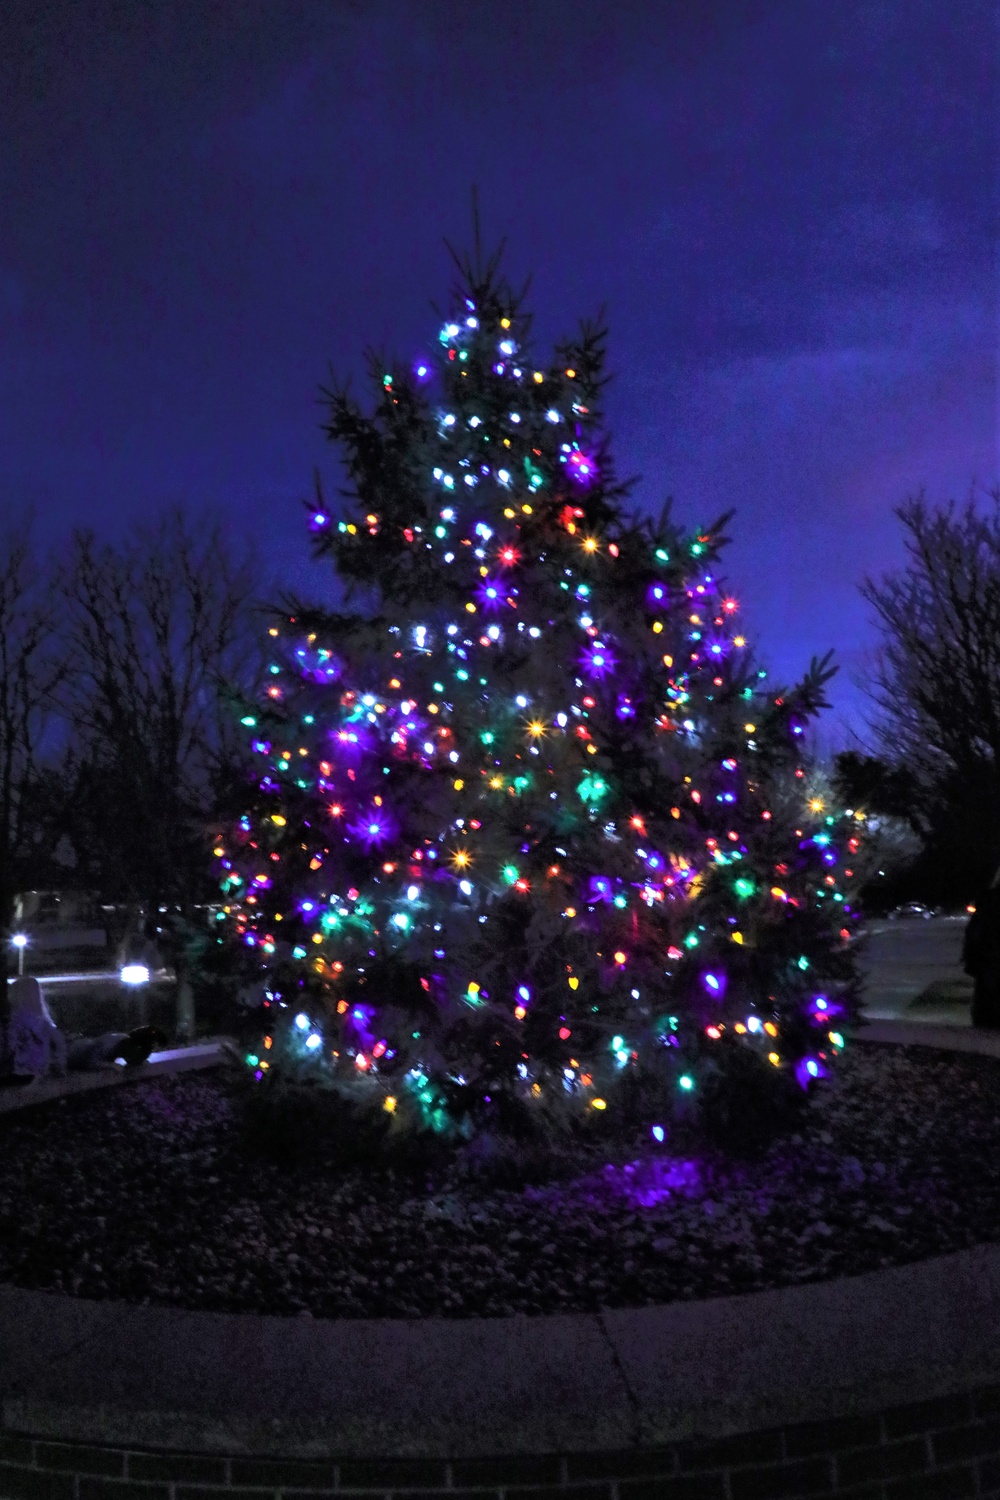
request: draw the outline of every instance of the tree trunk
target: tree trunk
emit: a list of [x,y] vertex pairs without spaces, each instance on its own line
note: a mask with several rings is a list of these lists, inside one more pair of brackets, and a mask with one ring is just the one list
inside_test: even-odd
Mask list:
[[8,979],[11,968],[11,939],[13,928],[14,894],[6,883],[0,882],[0,1075],[4,1069],[7,1051],[7,1034],[10,1016],[10,1009],[8,993]]

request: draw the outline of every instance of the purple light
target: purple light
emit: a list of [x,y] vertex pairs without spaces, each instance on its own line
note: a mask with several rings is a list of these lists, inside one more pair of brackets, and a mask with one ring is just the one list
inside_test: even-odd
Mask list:
[[588,901],[592,904],[602,901],[606,902],[613,899],[613,892],[611,880],[606,877],[591,877],[589,885]]
[[726,976],[723,974],[717,974],[709,972],[702,976],[703,982],[706,988],[711,995],[716,998],[720,998],[724,995],[726,986]]
[[665,584],[659,581],[654,581],[649,587],[647,591],[647,602],[650,607],[655,609],[664,607],[667,600],[667,588]]
[[616,715],[619,720],[628,720],[635,717],[635,709],[630,698],[625,695],[619,695],[616,708]]
[[419,359],[415,362],[414,369],[414,375],[419,382],[424,383],[430,379],[432,375],[432,369],[429,361],[423,359]]
[[597,467],[594,459],[577,448],[570,453],[568,460],[568,466],[570,473],[577,482],[582,485],[587,485],[593,480],[597,472]]
[[484,578],[476,591],[476,596],[483,608],[487,610],[495,610],[499,608],[503,597],[503,591],[500,584],[496,580]]
[[616,659],[606,644],[602,642],[594,642],[592,646],[586,651],[581,659],[581,664],[584,670],[592,677],[600,679],[612,671],[616,664]]

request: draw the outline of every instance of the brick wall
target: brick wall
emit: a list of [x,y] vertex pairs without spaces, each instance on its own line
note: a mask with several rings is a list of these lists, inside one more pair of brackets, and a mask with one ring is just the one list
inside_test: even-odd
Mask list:
[[176,1453],[65,1443],[0,1432],[0,1500],[322,1500],[330,1495],[363,1500],[635,1500],[809,1500],[815,1496],[849,1497],[853,1500],[1000,1500],[1000,1386],[889,1409],[874,1415],[792,1426],[706,1442],[681,1442],[650,1451],[537,1457],[430,1460],[329,1459],[308,1461]]

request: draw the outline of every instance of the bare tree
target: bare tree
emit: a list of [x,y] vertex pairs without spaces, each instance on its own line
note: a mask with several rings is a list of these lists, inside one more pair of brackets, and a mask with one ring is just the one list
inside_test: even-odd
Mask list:
[[7,986],[15,895],[37,862],[45,832],[40,814],[44,805],[42,757],[53,713],[55,694],[66,673],[58,638],[54,593],[32,550],[30,521],[10,529],[0,537],[0,1043],[7,1018]]
[[154,913],[166,906],[182,1001],[186,987],[184,933],[190,934],[193,905],[211,898],[211,823],[226,778],[238,775],[245,750],[236,715],[230,708],[230,692],[251,686],[259,670],[251,556],[237,557],[221,527],[200,530],[178,510],[150,524],[138,525],[123,546],[100,545],[90,532],[76,532],[63,578],[73,669],[62,698],[74,728],[72,752],[78,795],[74,840],[86,864],[97,853],[105,889]]
[[965,862],[972,885],[981,883],[1000,856],[1000,489],[956,507],[930,508],[922,494],[906,501],[895,511],[905,530],[906,565],[877,582],[867,578],[861,592],[875,610],[882,638],[870,690],[877,709],[873,729],[887,762],[906,771],[918,793],[914,806],[925,836],[941,850],[951,842],[950,858]]

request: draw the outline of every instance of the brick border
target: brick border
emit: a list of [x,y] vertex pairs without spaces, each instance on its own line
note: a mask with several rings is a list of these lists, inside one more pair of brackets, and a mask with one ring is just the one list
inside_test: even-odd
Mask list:
[[327,1500],[556,1500],[805,1500],[816,1495],[858,1500],[959,1500],[1000,1495],[1000,1385],[887,1409],[873,1414],[805,1423],[716,1439],[669,1444],[647,1450],[465,1459],[285,1459],[76,1444],[0,1433],[0,1500]]

